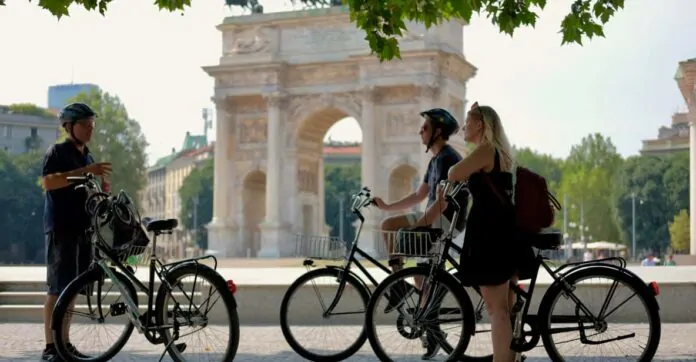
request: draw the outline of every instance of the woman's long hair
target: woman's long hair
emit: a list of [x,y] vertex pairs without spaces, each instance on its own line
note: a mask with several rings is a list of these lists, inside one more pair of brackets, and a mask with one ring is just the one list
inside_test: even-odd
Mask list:
[[473,104],[471,112],[478,113],[483,121],[484,129],[480,144],[488,144],[498,151],[501,159],[500,166],[502,171],[510,172],[513,177],[513,193],[512,197],[513,203],[515,198],[514,194],[516,178],[516,165],[512,148],[509,141],[499,116],[495,110],[489,106],[479,106],[477,102]]

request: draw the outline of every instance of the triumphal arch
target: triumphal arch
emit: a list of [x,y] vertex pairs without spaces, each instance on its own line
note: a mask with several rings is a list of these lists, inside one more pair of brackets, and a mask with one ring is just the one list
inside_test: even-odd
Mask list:
[[[399,198],[411,191],[413,177],[421,177],[429,159],[418,136],[421,119],[418,111],[437,106],[448,109],[462,120],[465,113],[466,82],[475,75],[475,69],[463,56],[463,23],[452,21],[427,30],[420,24],[408,24],[409,31],[400,39],[402,59],[381,63],[375,55],[371,55],[362,31],[350,22],[348,8],[340,7],[226,18],[218,28],[222,33],[222,53],[218,65],[203,68],[215,81],[216,126],[214,194],[214,216],[209,226],[209,248],[226,257],[280,257],[290,255],[295,247],[292,232],[323,234],[328,232],[324,221],[323,140],[328,129],[341,118],[353,117],[359,121],[363,135],[361,150],[361,182],[385,198]],[[376,227],[384,214],[375,210],[368,213],[366,228]],[[360,246],[374,251],[374,233],[365,233],[366,237]],[[464,147],[462,140],[454,140],[456,148]]]

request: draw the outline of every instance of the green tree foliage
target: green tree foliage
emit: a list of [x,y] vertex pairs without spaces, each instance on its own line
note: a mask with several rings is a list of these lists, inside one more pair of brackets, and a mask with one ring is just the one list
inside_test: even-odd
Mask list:
[[[405,0],[344,0],[343,3],[349,6],[351,19],[357,27],[365,32],[370,48],[382,61],[400,57],[400,52],[398,39],[406,29],[405,21],[414,21],[425,24],[428,28],[449,19],[459,19],[469,22],[474,14],[487,17],[503,33],[512,36],[515,30],[521,27],[535,26],[540,13],[545,7],[548,0],[425,0],[418,1]],[[604,37],[603,27],[624,5],[624,0],[576,0],[571,5],[568,13],[560,24],[561,44],[575,43],[582,45],[583,39],[590,39],[596,36]],[[114,0],[40,0],[37,4],[59,18],[69,15],[69,7],[74,4],[91,11],[97,11],[105,15],[109,4]],[[191,0],[155,0],[153,4],[162,10],[175,11],[182,11],[191,5]],[[338,3],[332,0],[290,0],[294,3],[300,3],[312,6],[329,6]],[[241,1],[242,7],[247,7],[252,10],[258,6],[258,1]],[[0,0],[0,5],[4,5],[4,0]]]
[[[0,236],[0,263],[6,256],[13,259],[3,260],[7,262],[20,263],[24,262],[37,263],[43,262],[44,239],[42,222],[43,212],[43,202],[42,191],[37,182],[41,172],[43,153],[33,152],[16,156],[10,156],[5,150],[0,150],[0,189],[8,192],[0,192],[0,230],[4,230]],[[15,250],[19,251],[19,255],[12,254],[13,244]]]
[[669,225],[669,230],[671,242],[671,247],[674,252],[688,254],[690,251],[690,224],[689,215],[686,209],[682,209],[674,218],[672,222]]
[[[559,189],[560,197],[566,196],[567,202],[568,221],[579,225],[582,217],[585,225],[590,229],[583,234],[587,237],[591,236],[594,241],[603,240],[613,242],[621,241],[622,239],[615,211],[613,180],[618,169],[623,162],[611,140],[599,134],[592,134],[582,139],[580,144],[572,147],[569,155],[564,164],[562,180]],[[579,229],[569,229],[569,234],[577,240],[580,235]]]
[[[208,159],[196,168],[194,168],[184,180],[179,191],[182,206],[179,219],[185,229],[191,231],[196,230],[196,242],[197,246],[203,249],[207,249],[208,243],[207,229],[204,227],[212,220],[213,212],[213,195],[214,167],[213,159]],[[196,208],[196,196],[198,199]]]
[[637,156],[628,158],[615,179],[616,205],[619,224],[626,241],[631,240],[633,194],[635,194],[636,216],[636,238],[637,250],[650,250],[657,252],[667,249],[670,244],[669,223],[672,216],[677,214],[681,210],[689,208],[689,180],[688,176],[689,160],[687,151],[665,156]]
[[15,113],[21,114],[38,116],[42,117],[51,118],[55,118],[56,116],[48,110],[31,103],[18,103],[16,104],[12,104],[8,106],[9,110]]
[[81,93],[70,101],[81,102],[89,105],[97,112],[98,116],[92,138],[88,146],[96,162],[111,162],[113,166],[112,174],[108,178],[113,193],[123,189],[133,198],[134,202],[139,203],[138,193],[143,189],[146,183],[146,157],[145,150],[147,146],[147,142],[141,130],[139,123],[129,117],[125,107],[117,97],[100,90],[93,90],[88,93]]
[[361,181],[360,177],[361,173],[360,164],[356,164],[346,165],[332,165],[330,164],[325,166],[325,223],[331,227],[331,236],[339,237],[341,212],[339,199],[343,199],[343,218],[344,238],[351,241],[355,235],[355,229],[353,226],[356,218],[351,212],[350,207],[352,202],[351,195],[359,191],[361,186]]

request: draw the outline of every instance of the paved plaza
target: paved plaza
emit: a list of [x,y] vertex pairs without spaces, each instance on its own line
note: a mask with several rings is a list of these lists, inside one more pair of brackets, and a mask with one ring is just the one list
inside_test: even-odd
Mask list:
[[[278,327],[242,327],[240,347],[235,361],[249,362],[264,361],[303,361],[303,359],[295,354],[286,343]],[[39,361],[39,350],[43,347],[42,324],[1,324],[0,329],[0,361],[4,362],[15,361]],[[654,361],[696,361],[696,324],[663,324],[661,345]],[[126,347],[113,361],[157,361],[162,350],[162,346],[152,346],[141,336],[135,333]],[[358,354],[349,360],[358,362],[369,361],[378,361],[372,354],[368,342]],[[549,361],[542,346],[529,352],[527,361],[532,362]],[[167,355],[164,361],[172,361]],[[610,361],[610,358],[600,358],[604,361]],[[316,329],[311,335],[316,337]],[[335,332],[337,328],[330,328]],[[593,362],[598,358],[592,358]]]

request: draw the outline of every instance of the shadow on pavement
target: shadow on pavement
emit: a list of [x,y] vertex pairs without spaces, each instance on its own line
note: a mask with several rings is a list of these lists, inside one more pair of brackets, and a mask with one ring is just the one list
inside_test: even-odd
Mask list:
[[[303,358],[290,351],[265,355],[245,353],[238,353],[234,361],[240,362],[279,361],[286,362],[305,361]],[[119,362],[131,361],[154,362],[158,361],[160,356],[150,353],[141,353],[135,352],[123,351],[110,361]],[[569,358],[565,362],[626,362],[627,360],[623,358],[599,357],[582,357],[580,358]],[[10,358],[0,357],[0,362],[29,361],[40,361],[40,355],[37,353],[25,353],[27,354]],[[660,358],[659,356],[651,360],[655,362],[677,361],[690,362],[696,362],[696,356],[690,357],[685,356],[682,358],[678,357]],[[378,361],[374,355],[359,353],[348,359],[352,362],[357,362]],[[547,357],[528,357],[525,362],[547,362],[551,360]],[[418,356],[406,359],[394,356],[396,361],[422,361]],[[162,361],[172,361],[169,355],[165,355]]]

